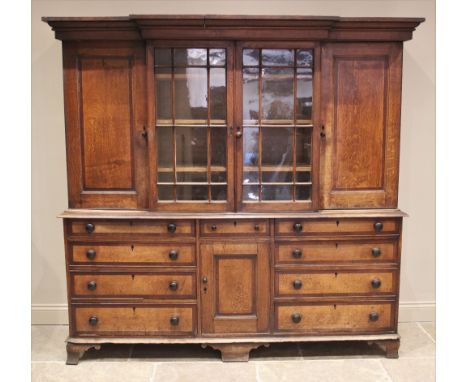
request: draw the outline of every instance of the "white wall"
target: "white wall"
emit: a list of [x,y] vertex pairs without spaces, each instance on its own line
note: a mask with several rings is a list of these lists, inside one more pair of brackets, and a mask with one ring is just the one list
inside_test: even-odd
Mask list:
[[415,31],[413,41],[404,44],[403,92],[399,207],[410,215],[404,223],[401,283],[400,321],[417,320],[433,320],[435,316],[435,0],[374,0],[370,1],[336,0],[321,1],[307,0],[270,1],[222,0],[189,1],[185,0],[160,1],[156,0],[136,1],[115,0],[111,1],[87,0],[32,0],[32,323],[67,323],[65,268],[61,220],[54,217],[67,207],[64,119],[63,107],[61,46],[48,26],[39,19],[43,16],[125,16],[129,14],[240,14],[366,16],[405,17],[425,17],[426,21]]

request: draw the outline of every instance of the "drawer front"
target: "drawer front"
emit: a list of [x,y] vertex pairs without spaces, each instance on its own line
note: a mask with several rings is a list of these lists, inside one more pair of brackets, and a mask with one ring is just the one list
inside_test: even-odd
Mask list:
[[177,220],[173,221],[143,221],[115,220],[111,221],[97,220],[82,220],[78,221],[72,221],[70,229],[72,234],[141,234],[162,235],[172,237],[176,237],[180,235],[189,236],[194,236],[195,233],[193,221],[181,221]]
[[300,219],[294,220],[276,220],[275,227],[277,235],[294,235],[335,234],[384,234],[399,233],[400,225],[398,219],[380,219],[376,218],[358,219],[348,218],[338,219],[318,219],[304,220]]
[[92,335],[100,334],[115,335],[176,335],[180,334],[191,335],[195,333],[196,313],[196,308],[193,306],[160,306],[156,307],[138,306],[122,306],[114,307],[93,306],[77,307],[73,308],[73,316],[77,334]]
[[171,274],[72,274],[73,295],[76,296],[96,297],[104,297],[108,296],[117,297],[140,296],[147,296],[153,298],[196,298],[196,282],[194,273],[186,274],[175,273]]
[[396,262],[398,259],[398,241],[392,241],[378,242],[380,241],[368,242],[342,241],[321,241],[317,242],[276,243],[276,262],[281,263],[338,262],[360,261],[375,262]]
[[327,272],[289,273],[276,272],[276,292],[278,296],[294,296],[317,295],[361,294],[385,294],[396,293],[396,278],[395,271],[378,271],[354,272],[328,271]]
[[388,331],[393,330],[394,324],[394,304],[390,302],[386,303],[357,303],[315,304],[277,305],[275,309],[275,328],[279,331],[302,332],[365,332]]
[[232,235],[269,235],[269,229],[268,220],[210,220],[210,221],[201,221],[201,236]]
[[76,244],[71,246],[72,263],[143,263],[160,264],[169,266],[186,265],[195,265],[195,246],[190,244],[185,245],[177,244],[165,244],[153,244],[149,245],[145,244],[101,244],[97,245],[89,244]]

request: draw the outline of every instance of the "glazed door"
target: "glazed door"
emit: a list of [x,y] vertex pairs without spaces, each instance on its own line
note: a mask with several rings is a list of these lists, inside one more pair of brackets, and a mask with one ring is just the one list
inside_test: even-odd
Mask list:
[[393,208],[397,207],[399,157],[400,102],[401,92],[402,43],[394,43],[362,44],[358,43],[331,43],[324,45],[322,56],[322,89],[323,125],[321,133],[321,175],[320,182],[321,208]]
[[237,133],[237,201],[239,209],[249,211],[283,211],[316,209],[318,204],[318,152],[315,148],[317,140],[313,131],[317,116],[314,105],[318,96],[318,76],[314,74],[319,51],[313,43],[292,43],[248,42],[239,44],[237,52],[237,110],[236,117]]
[[153,209],[173,211],[225,211],[233,208],[234,192],[232,128],[233,102],[233,51],[229,42],[158,42],[147,48],[149,78],[155,81],[150,81],[149,90],[150,150],[149,160],[151,190],[150,205]]
[[269,268],[268,243],[214,243],[214,244],[201,244],[201,275],[202,333],[209,334],[234,333],[238,334],[247,333],[264,333],[268,331],[269,323]]

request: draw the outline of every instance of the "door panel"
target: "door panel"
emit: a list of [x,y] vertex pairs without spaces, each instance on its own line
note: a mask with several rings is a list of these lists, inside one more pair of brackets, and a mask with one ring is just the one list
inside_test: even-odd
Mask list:
[[269,322],[269,243],[261,243],[237,244],[233,243],[201,244],[201,274],[202,324],[203,332],[207,334],[230,333],[245,333],[268,332]]
[[324,126],[322,130],[321,163],[321,208],[388,208],[397,206],[397,190],[400,114],[402,47],[400,43],[376,44],[359,44],[325,44],[322,53],[322,101]]

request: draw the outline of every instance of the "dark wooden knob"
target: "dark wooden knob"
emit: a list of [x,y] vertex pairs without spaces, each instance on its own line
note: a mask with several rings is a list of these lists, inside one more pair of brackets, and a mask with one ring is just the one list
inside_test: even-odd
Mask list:
[[216,231],[217,229],[217,227],[214,223],[212,226],[211,224],[211,229],[212,231]]
[[95,228],[94,224],[90,223],[88,223],[85,225],[85,229],[87,233],[92,233],[95,229]]
[[257,231],[261,230],[260,229],[260,228],[259,224],[255,224],[254,226],[254,230]]
[[172,260],[177,260],[178,256],[178,252],[175,250],[171,250],[169,253],[169,258]]
[[91,326],[96,326],[98,322],[98,317],[93,315],[94,316],[90,316],[88,321]]
[[381,255],[381,251],[380,248],[376,247],[377,248],[372,248],[371,253],[372,251],[372,256],[377,257],[378,257]]
[[381,232],[383,228],[383,223],[379,222],[376,222],[374,225],[375,232]]
[[295,223],[293,226],[293,230],[297,233],[301,232],[303,229],[303,227],[301,223]]
[[297,313],[295,313],[291,315],[291,319],[295,324],[296,322],[296,324],[300,322],[302,318],[301,314]]
[[371,312],[369,315],[369,320],[374,322],[378,320],[379,318],[379,314],[376,312]]
[[178,325],[180,320],[179,318],[180,317],[179,316],[175,316],[175,315],[170,317],[170,323],[172,326],[176,326]]
[[376,289],[380,287],[381,285],[381,280],[379,278],[375,278],[373,279],[372,279],[371,283],[372,287]]
[[91,291],[92,291],[96,290],[97,286],[97,283],[94,281],[89,281],[87,284],[87,289]]
[[302,256],[302,251],[299,249],[294,249],[292,252],[292,256],[295,258],[301,258]]
[[176,231],[177,227],[175,223],[169,223],[167,226],[167,228],[168,232],[173,233]]
[[178,285],[177,281],[171,281],[169,284],[169,288],[174,291],[176,291],[178,289]]
[[96,255],[96,251],[93,249],[89,249],[86,251],[86,255],[89,260],[91,260],[95,259]]
[[294,280],[293,283],[294,290],[295,289],[301,289],[302,285],[302,281],[297,279],[298,280]]

